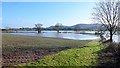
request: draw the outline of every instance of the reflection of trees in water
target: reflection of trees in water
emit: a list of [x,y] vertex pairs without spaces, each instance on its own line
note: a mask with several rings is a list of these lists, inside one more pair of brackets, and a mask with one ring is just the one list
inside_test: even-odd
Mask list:
[[45,34],[41,33],[35,33],[35,35],[39,36],[43,36]]
[[62,34],[60,33],[55,33],[55,36],[58,38],[63,38]]

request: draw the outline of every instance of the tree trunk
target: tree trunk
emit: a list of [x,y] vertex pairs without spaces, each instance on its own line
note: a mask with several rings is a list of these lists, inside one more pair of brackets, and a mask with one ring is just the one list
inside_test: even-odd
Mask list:
[[112,40],[113,36],[112,31],[110,31],[110,42],[113,42],[113,38]]
[[41,30],[38,30],[38,33],[41,33]]
[[57,30],[57,33],[59,33],[59,30]]

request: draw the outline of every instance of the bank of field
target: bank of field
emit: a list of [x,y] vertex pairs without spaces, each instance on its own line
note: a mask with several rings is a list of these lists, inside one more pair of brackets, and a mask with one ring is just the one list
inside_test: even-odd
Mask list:
[[[8,66],[12,65],[16,65],[18,64],[31,62],[36,61],[39,59],[41,59],[45,56],[55,53],[65,50],[73,48],[75,48],[75,52],[76,50],[77,47],[82,47],[87,43],[91,41],[78,40],[62,39],[54,38],[42,37],[32,36],[20,35],[6,34],[2,34],[2,49],[3,61],[3,65],[8,65]],[[70,52],[71,54],[71,49],[69,53],[68,53],[68,57],[70,57],[73,55],[69,55]],[[48,59],[44,60],[45,61]],[[62,59],[57,59],[60,60]],[[60,58],[59,56],[58,58]],[[74,50],[73,51],[74,53]],[[52,60],[52,57],[51,58]]]
[[99,55],[102,51],[107,45],[104,45],[97,41],[93,41],[88,43],[85,45],[85,47],[74,48],[62,51],[58,53],[46,56],[42,59],[38,60],[39,61],[23,64],[19,64],[19,66],[82,66],[80,67],[86,66],[90,67],[91,66],[98,66],[105,61],[103,59],[99,59],[100,57]]

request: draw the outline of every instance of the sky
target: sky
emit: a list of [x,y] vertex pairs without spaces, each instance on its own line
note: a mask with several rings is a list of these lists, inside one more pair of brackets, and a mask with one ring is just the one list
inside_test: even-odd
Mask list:
[[92,15],[91,15],[93,11],[93,7],[95,7],[95,2],[2,2],[2,17],[0,17],[0,20],[2,20],[2,28],[10,27],[11,28],[16,28],[27,27],[31,27],[31,28],[35,26],[35,24],[39,23],[43,24],[43,27],[47,27],[55,25],[57,23],[62,23],[64,25],[69,26],[79,24],[88,24],[92,23]]
[[98,0],[0,0],[3,2],[96,2],[100,0]]
[[0,1],[0,29],[2,26],[2,3]]

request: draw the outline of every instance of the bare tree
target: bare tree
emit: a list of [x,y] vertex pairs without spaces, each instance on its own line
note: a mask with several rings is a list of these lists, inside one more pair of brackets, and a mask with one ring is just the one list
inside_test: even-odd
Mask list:
[[5,29],[5,30],[7,34],[10,30],[10,27],[6,26]]
[[17,28],[9,28],[9,31],[15,31],[17,34]]
[[42,24],[35,24],[35,28],[37,29],[38,33],[41,33],[42,29]]
[[[118,23],[118,35],[120,35],[120,23]],[[118,3],[119,5],[119,11],[118,9],[119,15],[119,19],[120,17],[120,2]],[[120,38],[119,37],[119,39],[120,39]]]
[[60,29],[61,31],[62,25],[61,23],[57,23],[55,26],[55,28],[57,32],[58,34]]
[[103,25],[106,29],[106,31],[109,31],[110,39],[111,42],[114,40],[112,39],[115,32],[116,34],[117,28],[118,23],[120,23],[120,17],[118,17],[118,13],[119,15],[118,10],[118,4],[119,6],[118,2],[120,1],[112,0],[105,0],[103,1],[102,1],[96,4],[96,7],[94,8],[95,12],[93,14],[94,18],[93,19],[98,23]]

